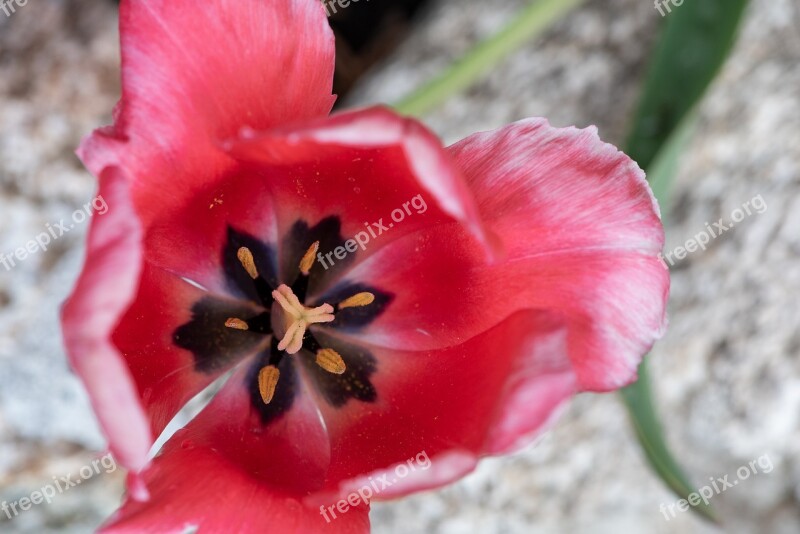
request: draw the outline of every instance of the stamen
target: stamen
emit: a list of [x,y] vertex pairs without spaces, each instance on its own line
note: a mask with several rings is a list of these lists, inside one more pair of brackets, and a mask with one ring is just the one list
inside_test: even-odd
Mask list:
[[248,324],[244,321],[240,319],[236,318],[229,318],[225,323],[226,327],[238,330],[242,330],[245,331],[249,329]]
[[357,307],[366,306],[374,302],[375,298],[374,294],[367,292],[362,292],[348,298],[344,300],[338,304],[338,308],[341,309],[352,307]]
[[272,400],[274,396],[276,388],[280,375],[279,369],[272,365],[261,368],[258,377],[258,381],[259,391],[262,399],[265,404],[269,404]]
[[247,272],[251,278],[255,280],[259,277],[258,271],[255,265],[254,258],[251,251],[246,247],[240,247],[237,253],[237,256],[240,262]]
[[314,262],[320,245],[319,241],[315,241],[309,248],[300,261],[299,268],[302,274],[307,276],[312,268]]
[[334,350],[326,348],[327,349],[320,349],[316,355],[316,363],[325,370],[331,373],[340,375],[346,371],[346,366],[340,355]]

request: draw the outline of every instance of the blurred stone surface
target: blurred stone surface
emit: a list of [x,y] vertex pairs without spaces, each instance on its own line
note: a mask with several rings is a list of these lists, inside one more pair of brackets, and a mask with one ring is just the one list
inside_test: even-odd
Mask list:
[[[118,51],[114,5],[108,2],[48,0],[28,3],[9,17],[0,14],[0,214],[0,252],[8,255],[61,220],[72,226],[71,215],[93,197],[95,182],[73,154],[80,139],[93,128],[110,120],[110,112],[118,96]],[[17,263],[10,272],[0,266],[0,501],[14,502],[53,482],[52,478],[73,474],[92,461],[104,445],[80,382],[72,375],[65,360],[57,317],[60,305],[72,285],[82,261],[84,237],[88,226],[84,221],[53,242],[46,252],[40,251]],[[52,504],[39,504],[11,519],[0,511],[0,532],[88,532],[113,510],[122,492],[121,475],[117,473],[99,476],[54,497]]]
[[[767,453],[774,467],[712,498],[727,532],[785,534],[800,532],[800,307],[796,302],[800,287],[800,121],[800,9],[795,0],[754,0],[744,31],[732,59],[699,110],[699,124],[682,163],[668,227],[668,251],[760,194],[768,209],[747,217],[731,230],[674,266],[670,331],[652,354],[654,381],[671,444],[698,485],[730,474]],[[535,445],[512,457],[485,460],[474,474],[448,488],[373,507],[374,532],[503,533],[659,533],[716,531],[687,512],[667,522],[658,507],[676,500],[648,470],[617,396],[586,395],[577,399],[551,431]],[[93,196],[94,182],[72,154],[82,135],[108,121],[119,91],[116,15],[113,3],[96,0],[39,0],[0,20],[0,214],[0,251],[7,254],[83,206]],[[81,266],[85,223],[7,272],[0,266],[0,501],[14,501],[90,463],[104,447],[83,391],[65,363],[57,320],[58,308]],[[489,78],[425,118],[448,141],[528,116],[546,116],[557,126],[597,124],[604,139],[620,143],[635,103],[642,72],[660,18],[652,3],[633,0],[594,0],[496,68]],[[351,103],[392,102],[433,75],[476,42],[500,28],[525,1],[521,0],[441,0],[407,43],[352,96]],[[9,521],[0,511],[1,532],[87,532],[113,511],[121,495],[119,471],[96,477]]]

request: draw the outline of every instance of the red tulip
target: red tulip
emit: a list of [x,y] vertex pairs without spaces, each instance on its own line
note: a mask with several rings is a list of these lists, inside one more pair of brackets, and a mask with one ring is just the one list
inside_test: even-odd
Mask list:
[[[334,39],[318,0],[213,0],[199,4],[178,0],[122,0],[121,11],[123,93],[112,127],[97,131],[82,144],[78,154],[98,179],[110,212],[93,219],[84,271],[63,311],[64,334],[71,363],[85,383],[116,460],[131,470],[128,501],[104,528],[109,532],[180,532],[194,524],[203,532],[368,532],[368,497],[336,509],[335,504],[369,484],[373,498],[389,498],[448,483],[472,471],[481,456],[507,453],[531,441],[575,392],[613,390],[634,381],[637,364],[663,331],[669,280],[657,257],[664,241],[658,208],[639,168],[617,149],[600,141],[595,130],[555,129],[543,120],[526,120],[492,132],[476,134],[446,149],[422,124],[380,107],[328,116],[333,102]],[[212,402],[150,461],[152,442],[189,399],[231,370],[232,374]],[[422,455],[432,463],[415,469],[410,460]]]

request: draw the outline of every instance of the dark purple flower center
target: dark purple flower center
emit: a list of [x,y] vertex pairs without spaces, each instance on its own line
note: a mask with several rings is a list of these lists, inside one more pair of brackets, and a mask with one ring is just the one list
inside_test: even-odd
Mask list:
[[[390,294],[362,284],[337,281],[354,259],[354,254],[328,269],[316,264],[316,250],[332,250],[344,242],[338,217],[329,217],[312,227],[301,221],[296,222],[283,238],[279,256],[277,247],[230,227],[222,253],[222,264],[231,299],[208,296],[200,299],[192,307],[192,320],[177,329],[172,337],[176,345],[193,353],[197,372],[217,373],[249,355],[254,355],[244,386],[248,388],[252,402],[266,423],[289,409],[298,391],[298,365],[332,407],[341,407],[351,398],[365,402],[374,402],[378,396],[369,378],[377,371],[376,359],[368,350],[337,334],[337,332],[356,333],[374,320],[385,310],[392,298]],[[322,295],[312,302],[307,302],[310,294]]]

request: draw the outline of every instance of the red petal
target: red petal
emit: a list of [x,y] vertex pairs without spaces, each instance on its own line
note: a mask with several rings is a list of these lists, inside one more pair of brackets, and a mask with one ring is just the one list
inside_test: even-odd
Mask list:
[[[234,189],[230,184],[237,165],[219,149],[219,141],[234,135],[242,127],[265,128],[326,115],[332,106],[333,38],[322,7],[303,0],[268,2],[253,0],[215,0],[200,7],[186,1],[126,1],[120,4],[123,96],[115,112],[115,126],[95,132],[78,150],[87,167],[99,176],[111,167],[122,169],[131,183],[113,197],[109,214],[95,220],[97,237],[90,244],[86,268],[64,312],[65,339],[74,365],[86,382],[110,445],[122,464],[137,471],[144,465],[152,438],[136,393],[137,385],[152,419],[152,429],[159,430],[179,403],[204,384],[185,367],[157,384],[154,371],[165,371],[164,362],[176,364],[186,357],[164,346],[164,337],[179,315],[178,308],[160,309],[164,324],[127,325],[119,336],[134,335],[153,340],[143,351],[165,348],[164,359],[139,366],[133,378],[110,339],[111,333],[135,294],[143,256],[141,240],[146,239],[147,260],[181,275],[193,277],[215,290],[221,290],[219,259],[225,229],[224,220],[233,210],[240,214],[241,229],[264,239],[274,239],[271,213],[266,196],[253,194],[253,181],[241,180]],[[170,292],[164,284],[142,286],[139,307],[146,306],[143,295]],[[190,217],[180,226],[171,217]]]
[[[179,471],[178,464],[191,464],[195,470],[205,471],[203,453],[214,458],[216,465],[214,493],[227,495],[228,479],[245,478],[269,491],[301,500],[318,514],[320,506],[330,507],[349,494],[369,491],[368,499],[386,499],[452,482],[473,469],[481,455],[507,452],[529,442],[552,418],[558,407],[575,392],[575,380],[564,347],[566,333],[560,321],[541,312],[521,312],[481,335],[461,345],[433,352],[406,352],[370,347],[381,363],[373,381],[379,393],[376,403],[350,402],[343,407],[331,408],[303,378],[294,383],[284,370],[277,386],[296,386],[293,405],[277,419],[265,426],[252,404],[248,376],[256,359],[240,367],[209,406],[172,439],[143,476],[154,502],[162,506],[169,476],[169,506],[190,507],[184,500],[203,503],[206,481]],[[139,509],[148,506],[129,502],[121,516],[137,518]],[[409,474],[397,477],[396,465],[409,465]],[[372,480],[379,481],[385,473],[390,486],[371,486]],[[336,348],[335,340],[325,336],[321,342]],[[189,520],[181,512],[174,518],[182,524]],[[216,521],[216,515],[209,514],[208,521]]]
[[222,261],[222,252],[229,237],[228,232],[230,228],[249,235],[264,243],[275,245],[279,237],[275,212],[267,188],[268,179],[260,175],[243,173],[239,170],[219,180],[215,187],[201,192],[165,212],[147,234],[145,246],[148,261],[161,268],[187,278],[213,292],[223,294],[231,292]]
[[[268,197],[260,194],[260,178],[243,177],[237,181],[229,180],[215,193],[224,201],[220,204],[195,202],[168,215],[179,218],[172,225],[154,227],[146,244],[147,262],[142,266],[141,230],[128,195],[127,181],[119,178],[99,191],[110,205],[109,213],[93,218],[93,227],[99,235],[90,239],[87,262],[81,278],[65,308],[63,323],[67,348],[77,372],[86,383],[107,438],[122,465],[137,470],[144,466],[152,438],[158,435],[184,403],[240,360],[231,357],[209,372],[198,372],[192,353],[176,346],[173,337],[177,329],[192,319],[192,306],[209,293],[183,280],[184,275],[216,293],[214,299],[226,299],[231,290],[224,278],[221,251],[227,238],[228,220],[235,219],[242,231],[251,232],[261,239],[274,242],[274,225]],[[132,438],[130,434],[143,416],[142,409],[149,419],[149,430]],[[131,424],[120,423],[119,408],[127,404],[132,413]],[[110,365],[115,362],[124,367],[116,372],[99,372],[93,365]],[[130,395],[125,404],[118,400],[107,402],[112,392],[115,396]],[[114,377],[119,375],[126,381],[116,390]],[[102,312],[102,322],[93,318]],[[103,346],[102,355],[95,346]],[[114,391],[104,391],[110,384]]]
[[[141,278],[139,290],[135,300],[122,318],[113,335],[114,344],[124,356],[125,362],[136,383],[143,407],[150,418],[153,435],[158,436],[173,417],[191,398],[248,356],[256,353],[269,343],[262,334],[236,331],[223,327],[226,318],[246,316],[238,310],[248,309],[247,304],[225,297],[213,296],[170,273],[146,264]],[[174,339],[177,329],[192,320],[192,309],[204,296],[224,306],[218,318],[220,334],[215,334],[216,338],[208,342],[209,349],[216,348],[213,362],[209,362],[208,369],[200,369],[193,353],[176,345]],[[250,313],[251,318],[259,312],[254,308]],[[224,313],[225,307],[236,312]],[[234,339],[243,341],[235,344]]]
[[[283,231],[302,214],[311,225],[332,213],[342,218],[342,234],[347,239],[361,233],[369,242],[357,253],[359,261],[392,241],[418,229],[456,220],[462,224],[485,246],[491,249],[493,242],[480,220],[473,197],[461,174],[436,137],[417,121],[401,117],[387,109],[379,107],[344,113],[309,125],[260,133],[250,132],[241,140],[228,143],[229,152],[237,158],[254,164],[255,169],[269,175],[269,186]],[[373,236],[368,233],[367,225],[377,233],[381,231],[374,224],[382,221],[386,228],[383,234]],[[411,202],[418,195],[421,200]],[[323,255],[332,252],[320,250]]]
[[122,165],[135,180],[136,203],[146,223],[180,199],[207,186],[230,166],[230,161],[218,151],[217,143],[234,135],[244,126],[261,129],[327,115],[335,99],[330,95],[334,65],[334,40],[321,4],[305,0],[260,1],[256,0],[212,0],[201,5],[181,0],[129,1],[123,1],[120,10],[123,96],[115,114],[115,127],[94,133],[81,147],[80,157],[96,175],[107,165]]
[[[319,404],[332,445],[331,466],[327,474],[327,487],[332,494],[309,498],[315,503],[367,486],[371,477],[378,481],[386,473],[390,486],[381,489],[375,496],[384,499],[449,483],[472,470],[480,456],[506,452],[528,443],[551,419],[559,406],[575,392],[575,377],[566,354],[566,332],[559,320],[545,313],[528,311],[515,314],[488,331],[462,344],[434,351],[413,352],[370,347],[380,363],[372,381],[379,395],[376,403],[350,403],[338,410]],[[335,338],[319,337],[323,345],[336,347]],[[405,475],[397,465],[405,465],[409,472]]]
[[316,405],[301,375],[291,376],[291,361],[286,361],[294,356],[284,358],[275,397],[270,406],[274,408],[284,394],[289,393],[288,407],[281,410],[279,416],[264,424],[260,413],[253,404],[253,395],[259,401],[257,388],[251,378],[260,369],[258,358],[250,359],[242,364],[205,409],[189,423],[181,435],[194,446],[212,448],[243,472],[263,483],[295,497],[308,494],[322,486],[330,458],[330,445]]
[[455,225],[403,237],[352,271],[347,277],[396,293],[395,300],[365,334],[371,342],[390,347],[426,349],[451,345],[485,330],[520,309],[538,309],[559,312],[569,325],[569,354],[582,389],[601,390],[615,389],[632,381],[639,361],[663,331],[670,276],[656,256],[663,246],[663,231],[654,200],[641,172],[631,160],[611,146],[601,143],[593,130],[554,129],[541,121],[525,121],[494,132],[469,137],[451,149],[475,191],[483,219],[503,241],[509,256],[502,264],[486,265],[477,249]]
[[260,534],[266,532],[300,534],[366,534],[370,532],[367,506],[352,507],[345,513],[336,512],[335,520],[328,511],[329,523],[318,508],[306,507],[295,498],[282,494],[242,470],[228,459],[208,447],[196,446],[183,439],[184,430],[173,437],[163,454],[156,458],[143,475],[153,497],[147,502],[138,502],[129,498],[125,504],[100,531],[107,534],[139,533],[182,534],[194,527],[201,533],[235,532],[239,534]]

